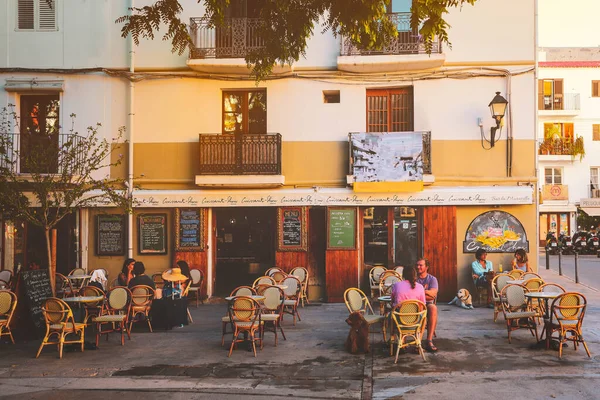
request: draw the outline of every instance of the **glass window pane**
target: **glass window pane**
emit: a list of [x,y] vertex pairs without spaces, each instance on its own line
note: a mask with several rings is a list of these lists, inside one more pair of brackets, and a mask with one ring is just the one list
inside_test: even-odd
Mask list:
[[409,207],[394,207],[394,236],[395,266],[411,266],[415,264],[419,256],[418,251],[418,216],[415,208]]
[[263,134],[267,133],[267,120],[266,116],[267,112],[266,91],[254,91],[248,93],[248,133],[257,134]]

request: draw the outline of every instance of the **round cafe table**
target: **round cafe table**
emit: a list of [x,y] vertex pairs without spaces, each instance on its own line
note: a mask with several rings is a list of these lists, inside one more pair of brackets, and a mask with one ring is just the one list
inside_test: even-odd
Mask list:
[[92,275],[70,275],[66,277],[70,280],[85,279],[91,279]]
[[225,297],[225,300],[230,301],[236,298],[237,297],[249,297],[258,302],[263,301],[265,298],[265,296],[259,295],[252,295],[250,296],[233,296]]
[[[530,305],[533,299],[544,300],[544,320],[550,319],[550,311],[548,304],[549,300],[554,299],[559,296],[562,292],[529,292],[525,293],[525,297],[529,300]],[[544,324],[540,339],[537,347],[541,348],[545,348],[546,339],[544,338],[544,334],[548,335],[545,324]]]
[[509,280],[505,283],[510,284],[517,284],[521,285],[526,281],[524,280],[518,279],[520,280]]
[[71,304],[78,305],[78,308],[75,310],[72,309],[74,316],[75,320],[78,321],[85,320],[85,316],[82,318],[82,311],[81,305],[84,304],[95,303],[100,302],[104,300],[104,296],[79,296],[75,297],[68,297],[61,299],[71,305]]

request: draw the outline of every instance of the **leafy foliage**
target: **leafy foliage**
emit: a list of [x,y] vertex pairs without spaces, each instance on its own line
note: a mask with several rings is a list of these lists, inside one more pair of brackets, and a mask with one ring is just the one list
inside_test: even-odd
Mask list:
[[[255,77],[260,80],[269,75],[276,64],[291,64],[305,54],[308,40],[314,32],[315,26],[321,24],[323,31],[331,31],[335,35],[342,35],[349,38],[353,44],[365,49],[380,49],[389,40],[397,35],[397,31],[392,22],[385,16],[390,0],[267,0],[260,10],[261,25],[259,31],[265,46],[247,55],[246,60]],[[141,38],[153,40],[156,32],[164,25],[168,29],[161,39],[172,41],[172,51],[181,55],[188,48],[192,48],[193,44],[185,24],[180,19],[182,7],[178,0],[158,0],[152,6],[130,9],[133,13],[116,19],[116,23],[123,24],[121,32],[123,38],[131,34],[136,46]],[[430,53],[436,39],[450,45],[447,31],[449,26],[444,17],[450,7],[461,7],[464,3],[473,5],[477,0],[412,0],[411,28],[418,31],[423,40],[426,51]],[[227,9],[232,0],[198,0],[198,4],[203,1],[206,12],[205,17],[213,27],[223,25]]]

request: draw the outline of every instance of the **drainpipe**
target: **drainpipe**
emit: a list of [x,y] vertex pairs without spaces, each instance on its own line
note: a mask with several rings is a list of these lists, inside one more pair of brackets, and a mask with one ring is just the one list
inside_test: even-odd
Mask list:
[[538,165],[539,156],[538,155],[538,115],[539,101],[537,92],[538,68],[539,55],[538,54],[539,43],[538,26],[538,0],[534,0],[534,42],[535,48],[534,61],[535,63],[533,88],[534,98],[534,111],[533,115],[534,121],[534,174],[536,178],[533,188],[534,192],[533,194],[536,214],[535,223],[536,231],[534,244],[535,254],[539,254],[539,234],[540,230],[539,205],[539,188]]
[[[129,80],[129,95],[128,118],[128,130],[129,134],[128,153],[128,166],[127,189],[129,198],[131,199],[133,190],[134,158],[134,104],[135,84],[133,80]],[[133,209],[128,215],[128,257],[133,259],[133,230],[134,226]],[[133,74],[135,70],[135,45],[131,33],[129,36],[129,71]],[[131,15],[135,6],[135,0],[131,0],[130,9]]]

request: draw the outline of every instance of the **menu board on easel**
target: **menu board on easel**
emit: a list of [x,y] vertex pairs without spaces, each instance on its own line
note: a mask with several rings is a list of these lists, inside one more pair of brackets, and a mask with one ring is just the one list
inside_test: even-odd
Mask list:
[[160,255],[167,254],[167,214],[142,214],[138,216],[138,253],[141,254],[154,255],[152,254]]
[[32,320],[37,328],[41,328],[45,326],[45,322],[42,309],[42,305],[47,298],[53,297],[49,274],[48,270],[42,269],[40,270],[25,271],[21,273],[21,278],[25,288],[25,292]]
[[125,255],[126,225],[125,215],[116,215],[111,214],[107,215],[96,215],[96,255],[101,256],[116,256]]
[[346,249],[350,250],[356,248],[356,209],[329,208],[328,211],[328,225],[327,223],[328,233],[327,248],[330,250],[342,250]]
[[204,251],[204,219],[205,213],[203,209],[176,209],[175,227],[175,251]]
[[278,251],[307,251],[307,224],[306,211],[304,207],[282,207],[278,209]]

